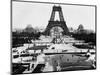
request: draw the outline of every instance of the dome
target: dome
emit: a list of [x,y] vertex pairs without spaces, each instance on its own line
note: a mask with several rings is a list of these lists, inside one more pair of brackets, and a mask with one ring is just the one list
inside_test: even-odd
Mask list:
[[26,32],[33,33],[31,32],[35,33],[37,31],[31,26],[33,25],[28,25],[24,30],[24,32]]

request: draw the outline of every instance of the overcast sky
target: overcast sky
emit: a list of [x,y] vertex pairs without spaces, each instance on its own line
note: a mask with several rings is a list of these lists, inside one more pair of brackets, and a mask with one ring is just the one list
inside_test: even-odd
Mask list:
[[[45,28],[48,24],[48,22],[50,19],[51,14],[52,10],[52,8],[54,4],[50,4],[38,3],[20,2],[17,2],[13,1],[12,10],[12,26],[13,30],[15,28],[21,28],[21,29],[26,27],[29,24],[31,24],[33,28],[34,27]],[[95,7],[85,6],[68,5],[67,5],[60,5],[62,8],[64,18],[66,22],[66,25],[69,27],[73,27],[71,28],[77,29],[80,24],[83,24],[84,28],[87,29],[95,30]],[[56,19],[58,18],[56,14]]]

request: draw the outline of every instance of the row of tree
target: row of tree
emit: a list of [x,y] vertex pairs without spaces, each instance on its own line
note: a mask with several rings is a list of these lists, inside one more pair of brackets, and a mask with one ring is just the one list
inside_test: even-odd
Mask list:
[[21,46],[25,43],[31,43],[32,38],[34,40],[39,39],[41,33],[40,32],[36,34],[32,33],[24,32],[19,33],[15,32],[12,32],[12,46],[15,47]]
[[80,33],[70,33],[72,34],[72,38],[73,37],[77,40],[83,40],[87,43],[91,43],[92,45],[96,45],[96,33],[89,33],[91,34],[84,33],[78,34]]

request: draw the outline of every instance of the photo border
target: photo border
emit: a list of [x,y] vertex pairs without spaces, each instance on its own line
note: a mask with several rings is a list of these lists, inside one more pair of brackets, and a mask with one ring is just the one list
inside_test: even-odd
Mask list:
[[[10,0],[10,29],[11,27],[10,31],[11,29],[10,34],[10,60],[11,58],[10,63],[10,74],[12,75],[12,18],[13,20],[12,15],[12,4],[13,6],[12,2],[22,2],[35,3],[48,4],[55,4],[68,5],[82,6],[94,7],[95,9],[95,27],[96,41],[95,39],[96,43],[96,68],[94,69],[87,69],[90,70],[96,70],[97,68],[97,5],[93,5],[81,4],[67,3],[63,3],[53,2],[49,2],[35,1],[31,1],[17,0]],[[40,73],[23,73],[26,74],[42,74]],[[53,72],[57,73],[54,71],[50,72],[42,72],[45,73],[55,73]],[[71,70],[74,71],[86,71],[84,70]],[[68,71],[58,71],[61,72],[70,72]],[[22,73],[21,75],[23,75]],[[16,75],[17,75],[17,74],[16,73]],[[19,74],[18,73],[18,75],[19,75]]]

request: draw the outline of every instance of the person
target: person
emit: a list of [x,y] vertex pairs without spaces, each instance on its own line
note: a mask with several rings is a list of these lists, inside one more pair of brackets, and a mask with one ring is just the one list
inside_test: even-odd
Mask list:
[[92,53],[88,50],[87,54],[85,55],[89,58],[85,61],[91,61],[92,63],[92,67],[95,68],[96,68],[96,59],[95,54],[90,54]]
[[58,60],[58,64],[56,68],[57,68],[57,71],[61,71],[61,69],[59,61]]
[[91,53],[89,49],[88,50],[86,54],[86,56],[88,59],[91,55]]

